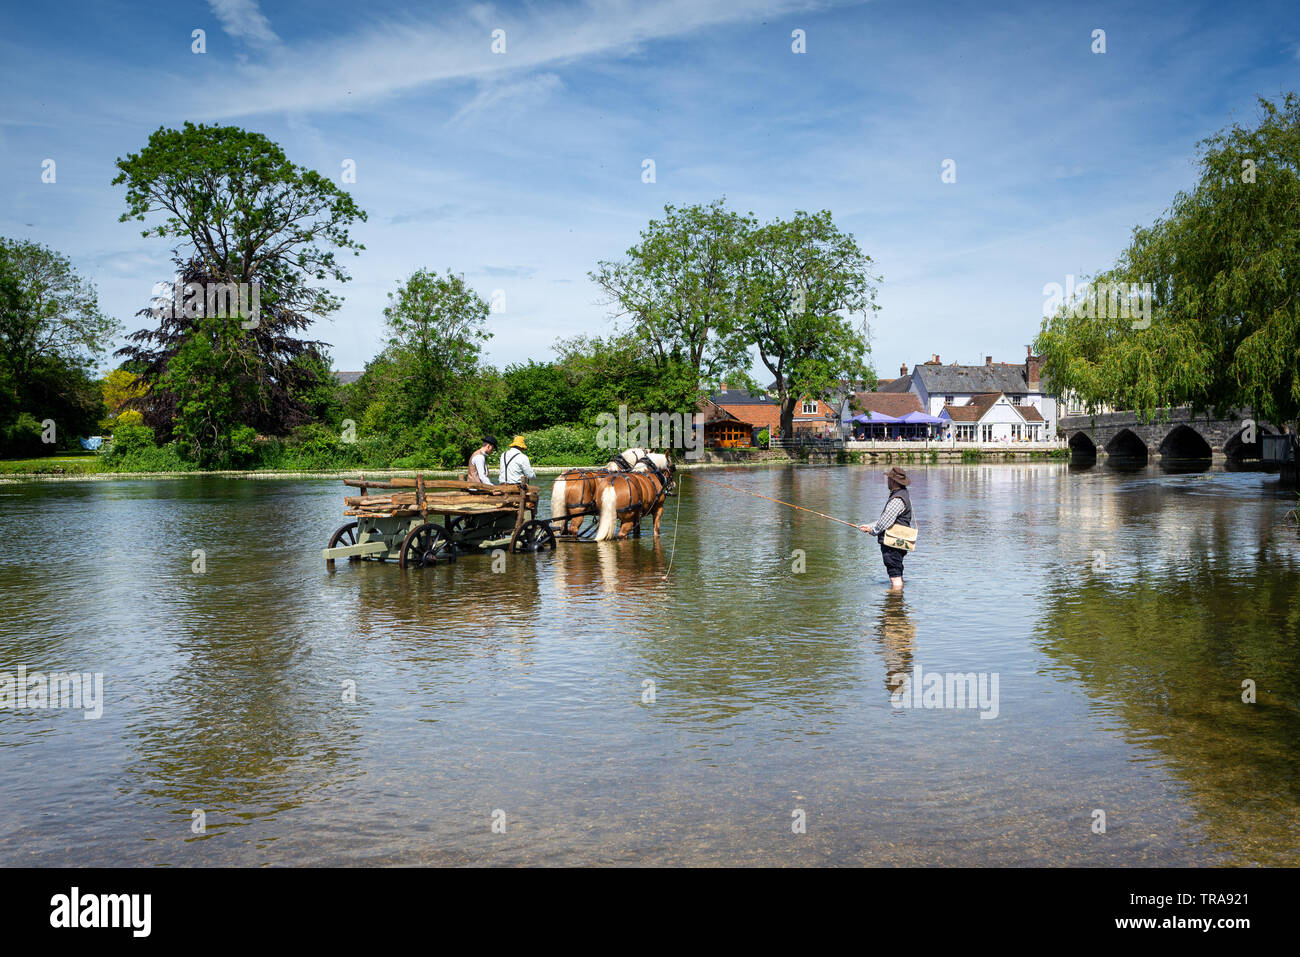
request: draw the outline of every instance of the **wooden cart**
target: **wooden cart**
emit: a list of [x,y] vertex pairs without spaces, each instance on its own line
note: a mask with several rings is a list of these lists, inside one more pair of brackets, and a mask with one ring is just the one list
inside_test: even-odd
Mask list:
[[[321,554],[331,569],[336,559],[384,561],[395,558],[400,567],[422,567],[455,559],[459,553],[507,548],[512,552],[533,552],[555,548],[556,538],[549,521],[536,519],[538,490],[527,485],[491,485],[455,480],[427,480],[421,474],[412,479],[398,478],[387,481],[344,479],[345,486],[357,488],[361,494],[345,497],[345,515],[356,518],[335,531]],[[387,490],[373,495],[372,490]]]

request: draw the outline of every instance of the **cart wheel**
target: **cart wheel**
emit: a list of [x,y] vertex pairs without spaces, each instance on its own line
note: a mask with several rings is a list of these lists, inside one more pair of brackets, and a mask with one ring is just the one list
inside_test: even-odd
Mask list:
[[463,534],[466,530],[466,521],[469,516],[459,515],[448,517],[446,524],[446,529],[448,533],[453,539]]
[[554,550],[556,546],[556,537],[551,527],[549,520],[532,520],[524,523],[513,536],[511,540],[511,552],[515,553],[526,552],[537,552],[545,550]]
[[[339,527],[331,537],[327,547],[331,548],[356,544],[357,540],[356,530],[359,524],[355,521]],[[334,568],[334,559],[326,559],[326,566],[330,569]],[[349,556],[349,562],[355,562],[360,560],[360,556]]]
[[426,523],[411,530],[403,541],[399,554],[399,566],[403,568],[414,567],[426,567],[441,561],[455,561],[455,548],[442,526]]

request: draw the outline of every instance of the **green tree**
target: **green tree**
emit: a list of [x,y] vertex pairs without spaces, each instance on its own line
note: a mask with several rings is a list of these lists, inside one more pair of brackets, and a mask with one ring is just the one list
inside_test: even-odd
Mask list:
[[0,238],[0,430],[13,424],[21,413],[30,413],[36,420],[53,419],[61,446],[94,429],[103,409],[91,372],[118,330],[118,324],[100,311],[94,286],[79,276],[67,258],[42,244]]
[[332,247],[352,250],[356,256],[364,247],[348,233],[351,223],[368,218],[347,193],[316,171],[291,163],[280,147],[262,135],[231,126],[207,126],[186,122],[181,130],[158,128],[141,151],[118,159],[113,185],[126,184],[127,210],[119,220],[144,222],[149,215],[163,213],[163,221],[144,230],[141,235],[177,239],[189,246],[202,271],[218,282],[263,283],[263,302],[274,302],[291,311],[320,317],[336,309],[342,300],[310,282],[316,280],[348,281]]
[[875,301],[877,277],[870,275],[871,260],[858,246],[855,239],[835,226],[828,211],[811,214],[799,210],[791,220],[779,220],[747,231],[742,249],[742,295],[745,317],[741,327],[747,340],[755,344],[762,363],[775,378],[775,389],[781,402],[780,425],[783,435],[792,433],[794,404],[802,398],[827,400],[848,381],[874,378],[864,362],[869,351],[866,316],[878,308]]
[[487,388],[479,366],[482,344],[492,336],[486,327],[490,306],[450,270],[444,276],[421,268],[411,275],[390,297],[384,314],[389,335],[383,361],[373,365],[378,394],[365,413],[365,424],[398,438],[397,451],[420,452],[431,464],[458,465],[479,438],[499,400]]
[[1111,307],[1108,293],[1086,303],[1066,303],[1044,322],[1035,346],[1056,389],[1077,394],[1089,409],[1104,405],[1134,411],[1148,421],[1163,410],[1185,405],[1223,417],[1246,406],[1271,423],[1294,423],[1300,413],[1300,97],[1288,92],[1279,104],[1261,98],[1258,121],[1252,126],[1233,125],[1198,144],[1200,176],[1192,190],[1177,193],[1167,213],[1149,227],[1138,227],[1114,266],[1093,278],[1092,291],[1114,284],[1150,284],[1153,302],[1149,317],[1135,318]]
[[600,261],[590,276],[605,294],[615,317],[628,320],[630,332],[648,343],[655,366],[665,371],[684,364],[694,373],[693,389],[727,375],[743,374],[750,364],[748,346],[740,332],[739,255],[748,220],[727,208],[723,198],[706,205],[665,206],[663,220],[652,220],[622,261]]

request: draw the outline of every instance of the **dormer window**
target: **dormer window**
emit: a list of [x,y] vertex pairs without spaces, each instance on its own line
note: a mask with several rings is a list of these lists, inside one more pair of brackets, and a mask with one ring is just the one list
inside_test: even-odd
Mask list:
[[801,414],[809,415],[813,415],[817,414],[817,401],[813,401],[803,400],[801,408]]

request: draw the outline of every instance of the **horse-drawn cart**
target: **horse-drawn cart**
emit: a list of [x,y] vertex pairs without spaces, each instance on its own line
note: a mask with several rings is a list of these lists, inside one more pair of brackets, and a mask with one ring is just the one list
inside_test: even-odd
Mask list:
[[[422,567],[456,559],[458,553],[506,548],[513,552],[533,552],[555,548],[556,538],[549,521],[537,519],[538,490],[523,483],[516,485],[489,485],[457,480],[426,480],[421,474],[412,479],[398,478],[387,481],[344,479],[344,485],[359,489],[360,494],[345,497],[345,515],[356,519],[336,529],[322,555],[330,569],[336,559],[384,561],[395,558],[400,567]],[[368,494],[373,490],[387,490],[385,494]]]

